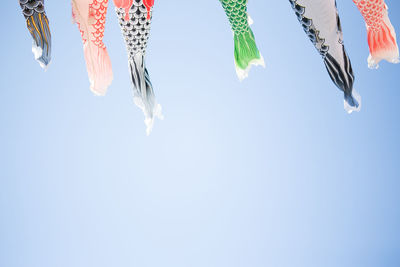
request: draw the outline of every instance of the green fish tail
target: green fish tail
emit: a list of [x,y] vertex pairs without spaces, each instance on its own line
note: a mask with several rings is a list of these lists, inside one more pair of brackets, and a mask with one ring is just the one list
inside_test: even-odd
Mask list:
[[254,65],[258,65],[265,66],[263,57],[259,51],[256,44],[254,35],[251,29],[249,27],[248,31],[236,34],[234,34],[234,55],[236,70],[238,76],[240,80],[242,80],[247,77],[251,66]]
[[246,69],[249,65],[251,61],[259,59],[261,59],[261,56],[256,44],[253,32],[250,29],[248,32],[237,34],[236,33],[234,37],[235,47],[234,51],[235,61],[236,66],[242,69]]
[[264,61],[258,49],[256,44],[254,35],[250,27],[249,23],[249,19],[247,11],[247,0],[220,0],[221,3],[229,20],[232,30],[234,34],[234,41],[235,45],[234,50],[234,54],[236,70],[238,76],[240,80],[242,80],[247,77],[250,69],[251,65],[260,65],[264,66]]

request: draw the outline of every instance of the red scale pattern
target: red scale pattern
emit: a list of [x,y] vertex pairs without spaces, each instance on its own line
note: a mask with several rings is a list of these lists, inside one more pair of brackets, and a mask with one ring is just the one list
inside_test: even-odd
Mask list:
[[[114,3],[117,8],[121,8],[125,9],[125,20],[128,21],[129,19],[129,11],[133,4],[133,0],[114,0]],[[151,9],[154,5],[154,0],[143,0],[143,4],[144,4],[147,10],[147,19],[150,20],[151,16]]]
[[93,38],[90,38],[93,43],[100,48],[105,48],[105,46],[102,40],[103,40],[105,28],[106,15],[108,3],[108,0],[93,0],[92,4],[89,5],[90,9],[90,18],[94,18],[94,22],[92,26],[94,30],[95,31],[91,32]]
[[379,31],[381,26],[383,22],[383,18],[385,6],[384,0],[353,0],[353,1],[357,6],[361,13],[367,25],[370,29],[371,30],[375,31]]
[[150,20],[151,16],[150,11],[151,13],[151,9],[154,5],[154,0],[143,0],[144,5],[146,6],[147,12],[147,20]]

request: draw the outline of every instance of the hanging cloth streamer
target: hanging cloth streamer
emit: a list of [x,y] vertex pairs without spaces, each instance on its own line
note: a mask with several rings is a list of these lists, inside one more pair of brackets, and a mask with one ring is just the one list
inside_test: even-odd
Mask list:
[[388,8],[384,1],[385,0],[352,0],[356,4],[364,19],[366,24],[370,54],[367,60],[369,68],[378,68],[380,60],[385,60],[392,63],[399,63],[399,50],[396,39],[396,32],[390,21],[388,14]]
[[123,36],[125,40],[128,56],[128,62],[133,88],[134,102],[144,113],[145,117],[146,131],[149,135],[153,126],[155,117],[162,119],[161,107],[156,101],[155,96],[149,74],[146,67],[145,60],[146,50],[150,32],[152,13],[152,9],[154,4],[154,0],[114,0],[116,11]]
[[354,76],[350,60],[345,50],[341,25],[337,9],[335,0],[289,0],[296,15],[305,32],[320,54],[323,60],[331,79],[338,88],[344,92],[344,108],[349,114],[353,111],[359,111],[361,107],[361,97],[353,90]]
[[49,26],[49,22],[45,12],[44,5],[44,0],[19,0],[19,3],[22,9],[23,14],[26,20],[27,27],[33,39],[32,48],[32,52],[34,53],[35,61],[36,59],[42,68],[47,69],[47,68],[51,61],[51,34]]
[[229,20],[234,36],[234,55],[236,74],[241,81],[247,77],[252,65],[260,65],[265,67],[264,59],[258,49],[256,44],[254,35],[250,27],[252,21],[248,15],[247,10],[247,0],[220,0],[221,3]]
[[97,95],[105,95],[108,88],[112,81],[113,77],[111,62],[105,44],[104,46],[103,39],[104,35],[108,0],[72,0],[72,13],[73,19],[78,26],[81,34],[83,45],[85,59],[90,83],[90,88],[93,93]]

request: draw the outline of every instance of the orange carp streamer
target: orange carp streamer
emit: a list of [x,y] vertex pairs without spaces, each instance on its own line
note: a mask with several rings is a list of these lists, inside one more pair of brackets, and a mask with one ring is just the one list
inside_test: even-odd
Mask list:
[[388,8],[384,1],[385,0],[352,0],[357,6],[365,20],[367,32],[370,54],[368,58],[368,66],[371,68],[378,68],[378,65],[381,60],[386,60],[392,63],[399,63],[399,51],[397,43],[395,30],[390,21],[388,14]]

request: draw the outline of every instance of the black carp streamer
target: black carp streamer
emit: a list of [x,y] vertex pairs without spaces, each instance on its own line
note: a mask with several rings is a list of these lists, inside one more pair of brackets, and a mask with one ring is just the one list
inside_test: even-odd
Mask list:
[[22,9],[23,14],[26,20],[27,27],[33,39],[32,50],[35,58],[39,63],[42,68],[46,69],[49,64],[51,60],[51,34],[49,26],[49,22],[45,12],[44,5],[44,0],[19,0],[19,3]]
[[125,40],[128,56],[129,69],[134,90],[134,103],[143,111],[145,116],[146,131],[149,136],[153,126],[155,117],[162,119],[161,107],[156,101],[154,92],[150,77],[145,64],[145,59],[147,44],[149,38],[154,0],[114,0],[116,11],[123,36]]

